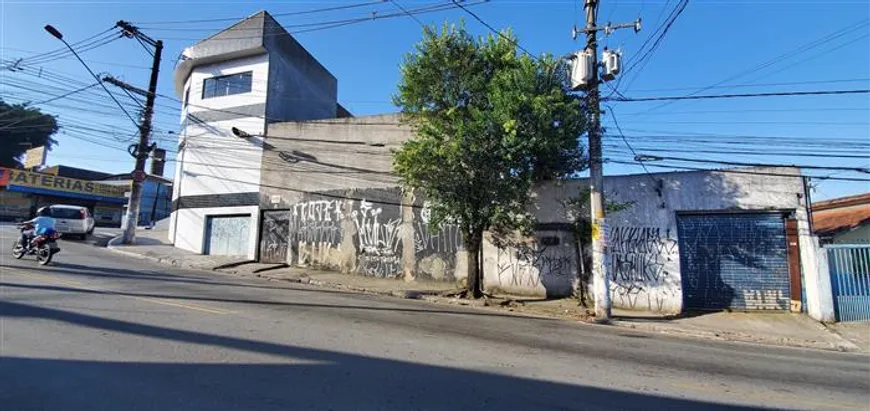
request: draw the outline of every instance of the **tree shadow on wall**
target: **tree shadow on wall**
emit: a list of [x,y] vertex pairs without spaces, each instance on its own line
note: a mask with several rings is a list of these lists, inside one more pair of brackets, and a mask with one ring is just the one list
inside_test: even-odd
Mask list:
[[0,300],[0,314],[3,318],[46,320],[106,333],[116,333],[164,343],[194,345],[261,356],[257,362],[245,361],[242,355],[236,363],[111,361],[44,358],[6,357],[0,363],[0,398],[8,409],[56,409],[79,410],[108,409],[219,409],[223,410],[244,409],[353,409],[420,410],[591,409],[679,409],[740,410],[749,408],[712,402],[549,381],[400,360],[378,358],[355,354],[144,324]]

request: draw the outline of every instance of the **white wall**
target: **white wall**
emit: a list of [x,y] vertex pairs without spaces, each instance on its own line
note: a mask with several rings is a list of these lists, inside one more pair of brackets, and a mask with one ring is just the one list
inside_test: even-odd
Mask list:
[[[262,138],[241,139],[230,131],[235,127],[255,136],[265,133],[265,107],[269,67],[267,54],[194,68],[185,85],[185,90],[189,89],[188,105],[182,109],[182,119],[185,125],[178,140],[186,142],[183,151],[179,153],[176,167],[173,200],[184,197],[259,192],[260,173],[262,154]],[[172,213],[169,236],[177,247],[199,253],[203,252],[206,215],[251,214],[249,253],[248,257],[254,258],[256,254],[256,240],[259,228],[259,217],[258,206],[216,207],[178,210]],[[252,91],[248,93],[202,99],[203,80],[211,77],[239,73],[252,71]],[[205,121],[201,123],[188,118],[188,114]]]
[[[606,177],[604,187],[608,203],[628,205],[626,209],[607,215],[608,233],[610,288],[614,307],[670,313],[682,311],[682,283],[677,226],[677,213],[687,211],[761,211],[770,210],[793,211],[798,223],[803,281],[807,288],[816,287],[813,293],[807,292],[807,304],[820,312],[819,287],[824,288],[815,263],[807,219],[801,178],[719,172],[679,172]],[[545,257],[536,262],[513,250],[499,250],[490,244],[484,246],[485,286],[501,288],[516,293],[539,295],[552,295],[570,288],[571,280],[564,274],[577,267],[559,263],[569,250],[551,247],[547,252],[532,239],[532,258]],[[532,209],[540,223],[568,223],[572,218],[564,205],[569,199],[588,194],[586,180],[542,185],[535,190],[537,200]],[[642,263],[643,268],[614,271],[612,265],[620,258]],[[794,174],[797,170],[789,168],[777,169],[752,169],[757,173]],[[538,240],[545,235],[556,235],[564,232],[537,231]],[[570,241],[563,233],[563,243]]]
[[[207,65],[199,66],[193,69],[184,88],[190,89],[188,105],[190,114],[207,111],[211,109],[228,109],[234,107],[265,103],[267,91],[269,68],[269,58],[267,54],[243,58]],[[252,71],[252,89],[250,93],[202,99],[203,82],[206,78],[247,72]]]
[[247,257],[251,259],[256,258],[259,217],[259,209],[256,205],[247,207],[232,207],[185,209],[179,210],[172,214],[178,219],[178,230],[174,239],[176,247],[199,254],[204,253],[206,225],[206,220],[208,216],[230,215],[251,214],[249,233]]

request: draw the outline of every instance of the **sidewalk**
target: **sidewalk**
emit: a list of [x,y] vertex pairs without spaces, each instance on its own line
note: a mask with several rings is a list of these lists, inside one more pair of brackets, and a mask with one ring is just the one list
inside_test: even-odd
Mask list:
[[[473,306],[482,309],[511,312],[522,315],[543,316],[585,322],[593,320],[590,314],[573,299],[561,299],[551,300],[499,295],[489,299],[473,301],[451,297],[450,293],[458,289],[458,285],[441,282],[416,281],[410,282],[345,274],[330,271],[251,262],[242,257],[204,256],[175,248],[166,241],[166,231],[158,227],[154,230],[137,230],[137,245],[127,246],[117,245],[117,241],[110,242],[109,249],[133,257],[147,259],[181,268],[215,271],[227,275],[262,278],[272,281],[284,281],[371,294],[386,295],[400,298],[425,300],[434,303]],[[671,316],[614,309],[612,325],[641,331],[712,340],[731,341],[828,350],[870,353],[870,324],[837,324],[825,326],[804,315],[784,313],[756,313],[720,312]]]
[[228,265],[245,262],[246,259],[238,257],[213,256],[197,254],[174,247],[168,240],[168,232],[165,226],[169,223],[166,219],[153,229],[145,229],[140,227],[136,232],[136,245],[121,245],[120,236],[108,240],[107,247],[112,251],[132,257],[149,260],[181,268],[204,270],[211,270]]

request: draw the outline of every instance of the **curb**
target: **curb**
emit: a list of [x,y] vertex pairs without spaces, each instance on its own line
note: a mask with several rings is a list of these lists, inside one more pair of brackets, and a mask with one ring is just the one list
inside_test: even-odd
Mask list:
[[842,335],[834,329],[830,327],[826,324],[822,322],[818,322],[819,326],[829,333],[835,336],[839,339],[840,343],[840,347],[847,348],[849,352],[862,352],[867,353],[863,349],[853,342]]
[[216,267],[206,267],[184,264],[184,260],[175,258],[161,257],[138,253],[125,250],[119,245],[122,239],[120,235],[110,240],[106,247],[109,250],[115,253],[134,258],[154,262],[165,265],[169,265],[178,268],[199,270],[214,271]]
[[615,321],[611,323],[618,327],[630,329],[637,331],[657,333],[665,335],[691,337],[692,338],[716,341],[755,344],[759,345],[805,349],[855,353],[862,353],[859,347],[839,336],[840,343],[835,343],[831,342],[814,344],[810,341],[802,340],[776,340],[739,335],[731,332],[715,331],[695,331],[678,329],[653,325],[641,325],[620,321]]
[[118,235],[118,236],[111,238],[108,242],[106,247],[112,249],[119,246],[122,242],[123,239],[123,235]]
[[[838,343],[806,344],[784,340],[772,340],[760,338],[746,337],[728,332],[704,331],[693,331],[653,325],[645,325],[615,320],[609,324],[618,327],[638,331],[716,341],[746,343],[761,345],[855,353],[865,353],[862,349],[823,323],[817,323],[820,327],[838,339]],[[269,271],[283,267],[277,266],[259,270],[250,274],[251,276],[268,280],[310,285],[370,295],[386,296],[401,299],[422,300],[436,304],[450,304],[436,296],[442,291],[394,290],[373,289],[313,279],[308,276],[294,277],[279,277],[270,275]],[[220,272],[219,269],[244,264],[248,262],[224,264],[212,267],[200,267],[186,264],[180,259],[154,256],[127,251],[118,245],[121,241],[121,235],[110,240],[106,248],[118,254],[180,268]],[[522,310],[518,311],[508,310],[515,314],[575,321],[591,325],[597,325],[592,321],[586,321],[549,314]],[[477,308],[488,308],[485,304],[470,303],[461,305]]]

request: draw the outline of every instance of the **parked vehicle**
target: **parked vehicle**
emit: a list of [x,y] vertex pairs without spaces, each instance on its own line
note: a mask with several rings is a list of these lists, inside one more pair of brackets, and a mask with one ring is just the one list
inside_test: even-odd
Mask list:
[[[52,205],[47,207],[50,211],[50,216],[55,219],[56,223],[55,229],[66,237],[76,237],[82,240],[86,239],[88,235],[92,234],[95,226],[94,218],[86,207],[70,205]],[[39,210],[46,209],[44,207]]]
[[[36,234],[30,241],[29,247],[25,247],[20,238],[16,240],[13,246],[12,254],[16,259],[20,259],[26,255],[35,255],[38,263],[41,265],[46,265],[50,263],[54,255],[60,251],[57,241],[62,234],[54,230],[51,230],[42,234]],[[27,223],[18,225],[20,231],[28,230],[32,228],[32,224]]]

